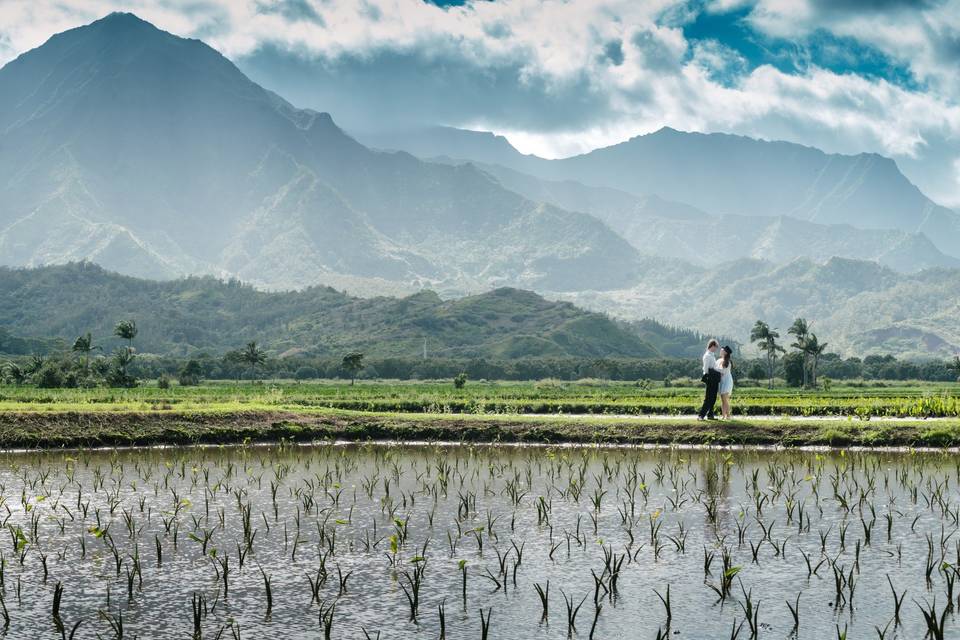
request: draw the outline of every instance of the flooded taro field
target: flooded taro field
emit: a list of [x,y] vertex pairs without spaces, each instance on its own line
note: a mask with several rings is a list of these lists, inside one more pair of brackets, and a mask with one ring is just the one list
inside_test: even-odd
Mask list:
[[8,638],[633,638],[957,638],[960,601],[960,457],[947,453],[718,450],[347,444],[3,454],[0,458],[3,527],[0,624]]

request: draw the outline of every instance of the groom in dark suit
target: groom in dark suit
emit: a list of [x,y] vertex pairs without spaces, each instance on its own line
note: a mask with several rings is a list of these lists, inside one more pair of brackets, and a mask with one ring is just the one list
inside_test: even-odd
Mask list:
[[717,398],[719,385],[721,380],[721,373],[718,367],[715,354],[719,348],[719,344],[716,339],[712,339],[708,342],[707,349],[702,357],[702,369],[703,375],[701,380],[706,384],[704,401],[698,414],[698,420],[704,420],[704,419],[715,420],[714,409]]

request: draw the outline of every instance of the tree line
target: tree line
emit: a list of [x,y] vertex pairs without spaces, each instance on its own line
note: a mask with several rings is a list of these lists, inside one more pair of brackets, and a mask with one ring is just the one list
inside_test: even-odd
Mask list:
[[[32,384],[42,388],[89,388],[103,386],[118,388],[134,388],[144,380],[155,379],[160,387],[169,387],[174,377],[180,386],[196,386],[204,379],[259,379],[262,374],[274,375],[278,372],[277,359],[271,359],[256,341],[250,341],[242,348],[230,351],[219,357],[204,355],[183,360],[150,356],[139,358],[133,343],[139,332],[135,320],[121,320],[115,324],[113,335],[127,342],[107,357],[90,332],[77,336],[70,348],[52,356],[35,355],[7,360],[0,365],[0,382],[15,385]],[[345,374],[353,382],[365,366],[363,353],[350,352],[339,361],[338,376]]]
[[788,385],[806,388],[818,388],[818,375],[826,363],[828,379],[891,379],[898,380],[915,379],[935,381],[960,381],[960,355],[946,361],[933,360],[923,363],[899,361],[891,355],[843,359],[826,351],[828,343],[820,340],[805,318],[796,318],[787,330],[787,334],[793,336],[789,352],[779,341],[781,337],[779,331],[761,320],[757,320],[750,333],[750,342],[758,348],[762,356],[768,386],[772,388],[778,372]]
[[4,382],[16,385],[28,383],[44,388],[107,386],[121,388],[137,387],[138,379],[130,372],[137,356],[133,343],[139,332],[135,320],[121,320],[115,324],[113,335],[126,341],[125,345],[116,349],[110,356],[104,356],[102,346],[95,343],[93,336],[88,332],[77,337],[68,351],[55,357],[34,355],[24,359],[6,361],[0,368],[0,377]]
[[[199,384],[202,380],[317,379],[449,379],[472,380],[605,379],[621,381],[651,381],[672,384],[693,384],[699,377],[700,361],[692,358],[575,358],[571,357],[507,359],[469,358],[421,358],[399,357],[369,358],[357,351],[336,357],[273,357],[255,341],[221,355],[202,352],[187,358],[138,354],[134,342],[139,333],[134,320],[122,320],[115,325],[113,334],[127,343],[108,356],[89,332],[77,337],[71,346],[49,356],[15,356],[0,367],[0,381],[12,385],[31,384],[41,387],[132,387],[145,380],[156,380],[160,386],[168,386],[175,380],[184,387]],[[954,381],[960,377],[960,358],[915,362],[897,359],[891,355],[844,358],[826,351],[828,344],[817,337],[806,320],[799,318],[785,331],[789,338],[782,339],[779,330],[758,319],[749,339],[760,350],[760,358],[736,358],[736,375],[740,381],[764,382],[771,387],[776,379],[797,387],[823,386],[823,380],[903,380]]]
[[[816,387],[818,367],[821,359],[825,354],[828,343],[820,341],[804,318],[796,318],[786,332],[794,336],[794,340],[790,345],[796,355],[793,360],[784,363],[785,378],[796,369],[796,357],[798,357],[801,387]],[[770,327],[765,321],[757,320],[750,334],[750,342],[754,344],[764,356],[769,387],[773,386],[776,361],[781,354],[786,354],[786,350],[778,341],[780,335],[777,329]]]

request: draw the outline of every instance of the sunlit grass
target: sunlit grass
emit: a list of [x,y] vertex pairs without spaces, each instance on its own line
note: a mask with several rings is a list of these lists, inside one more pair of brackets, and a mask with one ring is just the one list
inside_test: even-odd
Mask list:
[[[501,415],[535,414],[684,416],[692,414],[699,403],[702,391],[698,386],[668,387],[593,381],[570,382],[548,381],[527,383],[509,382],[470,382],[465,389],[457,389],[448,381],[424,382],[367,382],[354,385],[328,380],[324,382],[241,383],[213,382],[194,387],[159,388],[150,384],[133,389],[40,389],[33,387],[0,387],[0,411],[176,411],[180,412],[277,411],[306,412],[337,409],[381,413],[400,413]],[[743,416],[852,416],[863,419],[874,417],[960,417],[960,397],[957,385],[914,383],[885,386],[846,386],[814,391],[786,388],[738,387],[734,396],[734,413]]]

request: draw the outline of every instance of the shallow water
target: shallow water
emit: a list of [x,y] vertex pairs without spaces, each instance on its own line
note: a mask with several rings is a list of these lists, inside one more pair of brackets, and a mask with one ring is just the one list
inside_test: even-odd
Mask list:
[[[598,638],[654,638],[669,625],[662,596],[670,586],[669,638],[727,638],[745,619],[746,593],[756,609],[757,638],[833,638],[846,627],[849,638],[875,638],[886,627],[886,638],[921,639],[927,630],[919,605],[931,603],[940,615],[947,603],[948,580],[960,562],[958,525],[960,458],[950,454],[796,452],[707,450],[325,445],[317,446],[140,450],[1,455],[3,594],[10,638],[61,637],[51,610],[57,583],[64,587],[59,615],[67,636],[79,620],[75,638],[116,637],[114,626],[122,613],[124,638],[194,638],[193,594],[204,595],[199,621],[205,638],[323,638],[321,604],[312,599],[309,576],[323,580],[317,594],[324,607],[333,605],[332,638],[380,638],[439,637],[438,605],[443,601],[448,638],[481,638],[480,610],[492,612],[488,638],[568,638],[566,597],[580,604],[574,636]],[[723,601],[708,585],[720,585],[724,549],[739,571]],[[419,565],[424,567],[416,622],[403,589]],[[535,585],[549,581],[549,615],[545,621]],[[906,592],[897,627],[888,575],[898,593]],[[613,586],[605,555],[622,561]],[[946,615],[946,636],[960,633],[953,611]],[[268,616],[264,573],[270,578],[273,603]],[[788,609],[800,593],[798,629]],[[465,561],[468,588],[464,602],[461,563]],[[738,638],[751,638],[750,624],[743,623]],[[229,567],[224,593],[223,564]],[[349,574],[342,592],[339,576]],[[713,554],[708,574],[704,557]]]

